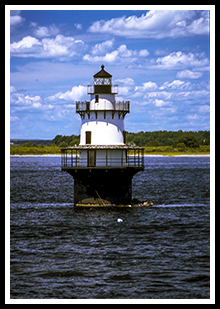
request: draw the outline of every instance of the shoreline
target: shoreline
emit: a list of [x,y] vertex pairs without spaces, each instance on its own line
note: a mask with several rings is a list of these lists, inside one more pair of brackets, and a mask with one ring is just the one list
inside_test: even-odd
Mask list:
[[[210,154],[174,154],[170,155],[158,154],[144,154],[144,157],[175,157],[179,156],[184,157],[210,157]],[[61,154],[38,154],[34,155],[32,154],[28,154],[20,155],[16,154],[14,155],[10,155],[10,157],[61,157]]]

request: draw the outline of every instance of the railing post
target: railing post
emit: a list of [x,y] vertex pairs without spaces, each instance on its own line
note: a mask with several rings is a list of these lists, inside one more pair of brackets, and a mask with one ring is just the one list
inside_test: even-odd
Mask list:
[[134,148],[134,166],[136,166],[136,150]]
[[123,165],[123,149],[121,152],[121,168]]
[[106,168],[108,165],[108,150],[106,148]]
[[76,152],[75,161],[75,165],[77,168],[77,149]]

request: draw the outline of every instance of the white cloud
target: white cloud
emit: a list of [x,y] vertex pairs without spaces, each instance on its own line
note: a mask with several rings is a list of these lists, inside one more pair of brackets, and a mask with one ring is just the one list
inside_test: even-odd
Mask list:
[[92,56],[88,54],[84,55],[83,58],[84,60],[92,62],[98,62],[102,61],[107,62],[112,62],[116,60],[118,56],[118,51],[114,51],[110,53],[108,53],[104,56]]
[[157,107],[170,106],[174,104],[172,103],[179,104],[185,104],[185,102],[192,104],[194,103],[197,104],[201,103],[206,105],[209,100],[209,92],[208,85],[204,84],[204,82],[194,84],[190,82],[186,82],[179,80],[174,80],[171,82],[165,82],[159,87],[155,82],[151,81],[142,83],[140,86],[133,87],[129,91],[130,98],[134,98],[139,101],[148,102],[148,104],[153,104]]
[[16,88],[14,86],[10,86],[10,93],[16,92]]
[[[176,93],[173,93],[173,97],[178,100],[192,100],[194,101],[201,102],[201,100],[205,100],[205,101],[209,100],[210,95],[209,91],[205,90],[200,90],[196,91],[191,89],[193,89],[194,85],[191,85],[189,90],[191,90],[192,91],[180,91],[182,92],[177,91]],[[199,97],[199,101],[198,100]]]
[[188,115],[187,118],[188,119],[197,119],[198,117],[198,115],[196,114],[192,115]]
[[118,49],[119,54],[120,52],[121,57],[131,57],[132,55],[137,56],[137,52],[135,51],[133,51],[126,48],[128,47],[124,44],[122,45],[120,45]]
[[199,109],[200,112],[205,113],[210,111],[210,106],[208,105],[202,105],[204,106],[200,106]]
[[209,97],[210,93],[209,91],[204,90],[201,90],[197,91],[191,91],[191,95],[194,97]]
[[201,17],[193,21],[188,27],[188,31],[193,34],[198,35],[205,34],[209,33],[209,11],[202,11],[201,13]]
[[35,45],[41,45],[41,44],[38,39],[35,38],[30,36],[26,36],[28,37],[24,37],[21,41],[12,43],[10,46],[11,48],[11,53],[16,52],[20,53],[19,52],[21,51],[24,52],[26,50],[30,49]]
[[39,27],[34,31],[35,36],[40,38],[44,37],[48,37],[53,35],[57,35],[59,32],[59,30],[57,26],[53,24],[48,27],[43,27],[45,26]]
[[125,85],[134,85],[135,82],[134,81],[132,78],[127,78],[123,79],[116,79],[115,82],[117,83],[121,83]]
[[99,55],[105,53],[111,48],[112,48],[114,41],[114,39],[110,40],[108,40],[101,43],[96,44],[92,49],[92,54],[95,55]]
[[186,78],[193,79],[197,79],[201,77],[202,77],[203,73],[201,72],[196,72],[189,70],[184,70],[177,73],[177,75],[178,78]]
[[139,86],[135,87],[135,91],[143,91],[147,90],[149,91],[156,90],[158,87],[156,83],[154,82],[149,81],[149,82],[142,83],[142,86]]
[[176,80],[172,81],[174,82],[168,83],[170,82],[166,82],[159,88],[160,90],[167,89],[182,89],[187,88],[190,84],[190,82],[185,83],[184,81]]
[[43,38],[41,41],[34,37],[28,36],[23,38],[21,41],[12,43],[11,46],[11,56],[20,57],[24,57],[47,58],[54,58],[58,57],[59,58],[64,59],[75,56],[79,53],[81,53],[84,48],[84,42],[80,40],[76,40],[72,37],[66,37],[62,35],[58,35],[54,38]]
[[26,95],[26,96],[22,93],[15,92],[15,88],[13,92],[11,92],[11,96],[10,98],[11,104],[16,106],[16,110],[22,110],[28,108],[34,108],[38,109],[42,107],[41,101],[42,101],[41,97],[37,95],[38,96],[32,96]]
[[163,57],[159,57],[156,61],[157,64],[159,68],[169,69],[172,68],[180,68],[184,66],[195,67],[208,66],[209,62],[208,58],[205,57],[203,53],[199,53],[195,54],[191,53],[191,52],[187,54],[183,53],[180,51],[176,52],[174,52],[168,55]]
[[20,26],[25,20],[25,18],[24,18],[19,15],[13,15],[11,16],[10,17],[10,26],[13,27]]
[[89,31],[92,32],[111,33],[115,35],[136,38],[147,38],[160,39],[168,37],[174,38],[190,36],[199,34],[202,35],[209,33],[209,16],[208,11],[178,10],[167,10],[165,11],[161,10],[156,11],[149,11],[139,17],[135,15],[130,16],[126,18],[125,16],[120,17],[111,19],[106,21],[104,20],[100,20],[95,22],[90,26]]
[[100,44],[96,44],[95,46],[92,50],[92,55],[86,54],[83,58],[84,60],[92,62],[101,62],[99,61],[108,62],[113,62],[117,61],[126,62],[132,62],[136,61],[139,57],[143,57],[149,55],[149,52],[146,50],[140,50],[139,52],[136,50],[129,50],[125,44],[120,45],[117,49],[104,55],[100,56],[100,52],[101,54],[107,47],[109,48],[113,45],[112,41],[106,41]]
[[189,97],[191,93],[189,90],[188,92],[186,91],[184,92],[178,92],[176,95],[176,97],[181,99],[182,97],[183,99]]
[[165,101],[157,99],[156,98],[153,102],[154,105],[155,103],[155,106],[160,107],[170,105],[172,105],[172,102]]
[[[160,108],[160,110],[165,112],[169,114],[171,113],[175,113],[177,111],[177,107],[170,107],[166,108],[168,107],[165,108],[161,107],[163,108]],[[173,118],[173,120],[178,120],[178,117],[174,117],[176,118]],[[169,104],[172,105],[172,103]]]
[[62,35],[57,35],[55,39],[52,39],[46,38],[42,40],[43,49],[43,53],[42,54],[47,57],[62,56],[68,56],[66,55],[72,56],[74,53],[75,52],[70,49],[75,45],[75,41],[73,37],[65,37]]
[[122,86],[124,87],[119,87],[118,92],[119,95],[128,95],[129,91],[131,88],[130,87]]
[[10,116],[10,121],[15,121],[19,120],[19,117],[15,116]]
[[82,29],[82,24],[78,23],[75,23],[74,26],[77,27],[75,28],[79,30]]
[[164,91],[157,91],[155,92],[145,92],[144,96],[143,97],[144,99],[151,98],[165,99],[166,100],[170,99],[173,95],[173,93],[172,92]]
[[65,93],[59,92],[54,95],[47,98],[50,101],[54,101],[58,99],[62,100],[75,102],[76,101],[81,99],[87,95],[87,87],[80,85],[79,86],[75,86],[69,91],[63,92]]
[[38,108],[40,103],[39,102],[41,101],[41,97],[39,96],[31,97],[28,95],[24,97],[24,100],[26,101],[24,101],[26,105],[30,105],[33,104],[33,106]]
[[139,51],[139,56],[141,57],[145,57],[149,55],[150,54],[148,50],[144,49],[143,49]]
[[42,104],[39,102],[34,102],[33,105],[34,108],[38,108],[37,109],[42,107]]

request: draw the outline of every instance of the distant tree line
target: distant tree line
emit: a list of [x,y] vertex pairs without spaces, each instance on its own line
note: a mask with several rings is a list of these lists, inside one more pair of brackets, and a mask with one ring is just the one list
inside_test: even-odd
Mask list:
[[184,144],[185,147],[195,148],[201,145],[210,145],[210,131],[190,131],[184,132],[181,130],[177,131],[162,131],[144,132],[142,131],[138,133],[127,133],[126,140],[127,144],[133,144],[139,146],[149,147],[170,146],[176,147],[180,144]]
[[79,144],[80,140],[80,135],[74,135],[68,136],[56,135],[56,136],[52,141],[52,146],[53,144],[60,147],[74,146]]
[[80,136],[78,135],[65,136],[60,135],[56,135],[56,137],[52,140],[11,140],[11,146],[31,147],[35,147],[43,148],[46,146],[50,146],[54,147],[55,146],[64,147],[78,145],[80,141]]
[[37,147],[41,145],[46,146],[51,145],[51,140],[31,139],[11,139],[10,141],[10,145],[13,146],[18,147],[16,146],[31,147]]
[[[192,154],[197,153],[206,154],[210,153],[210,131],[200,131],[196,132],[192,131],[185,132],[181,131],[158,131],[150,132],[128,133],[126,137],[126,144],[140,146],[145,148],[145,154],[157,154],[172,155],[180,153],[183,154]],[[78,145],[80,141],[80,135],[75,135],[67,136],[58,135],[52,140],[47,140],[47,144],[44,140],[23,140],[23,145],[19,139],[19,146],[16,139],[15,143],[11,142],[10,153],[11,155],[46,154],[60,154],[61,148],[65,147]]]
[[[162,131],[144,132],[132,133],[128,132],[126,135],[126,144],[130,145],[134,145],[144,147],[151,147],[170,146],[174,148],[195,148],[201,146],[210,145],[210,131],[188,131],[184,132],[181,130],[177,131]],[[64,135],[56,135],[51,142],[51,140],[44,141],[42,140],[36,140],[28,141],[24,139],[25,143],[18,145],[24,147],[33,147],[44,148],[45,146],[60,147],[65,147],[79,145],[80,141],[80,135],[73,135],[68,136]],[[18,143],[18,141],[15,142]]]
[[[130,145],[134,145],[144,147],[152,147],[167,146],[171,146],[179,148],[184,147],[193,148],[198,147],[201,145],[210,145],[210,131],[190,131],[184,132],[181,130],[177,131],[163,131],[143,132],[143,131],[136,133],[132,133],[128,132],[126,135],[126,143]],[[80,141],[80,136],[76,135],[66,136],[58,135],[52,140],[52,144],[60,147],[64,147],[78,145]]]

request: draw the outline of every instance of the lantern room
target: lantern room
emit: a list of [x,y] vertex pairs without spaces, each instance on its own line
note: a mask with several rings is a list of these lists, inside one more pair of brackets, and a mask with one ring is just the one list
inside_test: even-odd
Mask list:
[[117,85],[112,86],[112,75],[105,71],[104,69],[104,65],[102,65],[101,68],[101,70],[94,75],[93,76],[94,80],[93,85],[89,85],[87,86],[87,90],[88,94],[117,94]]

